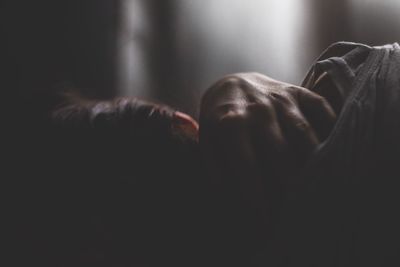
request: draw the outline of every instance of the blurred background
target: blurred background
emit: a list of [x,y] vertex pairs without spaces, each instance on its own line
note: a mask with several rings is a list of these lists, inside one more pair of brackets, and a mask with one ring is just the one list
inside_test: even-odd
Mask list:
[[13,92],[20,96],[66,85],[79,88],[89,97],[108,98],[120,95],[133,95],[168,104],[197,117],[200,98],[205,90],[220,77],[233,72],[256,71],[290,83],[299,84],[316,57],[331,43],[343,40],[378,45],[400,41],[400,1],[396,0],[58,0],[14,1],[2,0],[0,4],[1,47],[3,52],[1,76],[3,92]]

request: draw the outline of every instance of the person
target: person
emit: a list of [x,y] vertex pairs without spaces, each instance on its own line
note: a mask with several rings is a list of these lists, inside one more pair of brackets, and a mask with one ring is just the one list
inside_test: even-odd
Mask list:
[[[104,247],[94,249],[94,255],[107,255],[107,260],[155,265],[170,263],[192,266],[204,264],[218,266],[326,266],[334,262],[340,265],[373,266],[381,258],[396,260],[392,244],[397,223],[392,212],[398,204],[396,170],[396,156],[398,151],[396,115],[398,111],[398,101],[396,72],[399,47],[395,44],[382,47],[373,47],[351,43],[337,43],[327,49],[312,67],[301,87],[295,86],[255,73],[232,74],[212,85],[202,99],[199,135],[199,141],[184,143],[171,130],[177,118],[193,133],[198,133],[193,120],[161,107],[132,100],[111,102],[85,101],[63,106],[51,118],[51,127],[36,135],[50,147],[44,160],[40,157],[33,162],[43,164],[39,168],[48,179],[54,175],[59,178],[45,180],[37,187],[35,179],[29,182],[37,188],[53,188],[41,202],[45,216],[38,217],[36,212],[31,213],[33,218],[61,218],[56,225],[75,217],[71,224],[78,228],[77,233],[90,233],[81,228],[93,218],[101,218],[117,237],[115,243],[102,236]],[[58,239],[56,234],[63,233],[63,227],[51,231],[56,240],[68,240],[66,248],[77,248],[70,262],[77,265],[89,255],[77,247],[78,241],[69,233]],[[53,263],[65,258],[64,250],[56,247],[47,254],[55,255]],[[89,262],[107,265],[106,259],[91,255]],[[98,237],[109,231],[102,229],[92,236]],[[37,142],[33,153],[42,148],[42,142]],[[117,243],[114,251],[105,246]],[[61,211],[56,217],[49,210]],[[56,205],[49,208],[49,198]],[[176,246],[169,240],[180,240]],[[144,235],[138,234],[137,229],[144,230]],[[80,197],[71,198],[71,192]],[[188,256],[182,259],[177,254]]]
[[[17,238],[24,247],[19,250],[32,263],[47,266],[69,264],[77,266],[123,264],[153,266],[170,265],[181,266],[232,266],[245,264],[255,248],[259,246],[260,234],[267,225],[257,228],[257,232],[249,233],[250,225],[238,224],[237,216],[248,217],[247,222],[253,222],[251,214],[237,197],[237,189],[229,185],[215,186],[216,177],[211,170],[205,170],[200,146],[198,142],[199,126],[193,118],[164,105],[153,103],[132,97],[124,97],[108,100],[87,99],[70,90],[59,93],[48,93],[24,103],[24,109],[20,110],[19,151],[22,156],[19,161],[24,167],[18,171],[19,214],[16,218]],[[254,245],[243,245],[247,241]]]
[[[233,96],[248,94],[248,99],[256,99],[255,111],[270,129],[256,123],[247,125],[249,130],[253,127],[252,133],[244,133],[242,141],[247,138],[265,142],[264,147],[270,154],[265,156],[271,161],[267,166],[278,166],[278,157],[285,158],[297,168],[302,165],[297,161],[308,156],[321,139],[326,138],[334,123],[335,113],[324,98],[303,88],[279,82],[258,74],[239,74],[225,78],[212,87],[202,100],[201,130],[193,118],[166,106],[128,97],[105,101],[86,99],[70,91],[60,94],[46,94],[24,103],[20,113],[19,145],[25,168],[19,171],[23,186],[19,193],[21,214],[17,227],[26,231],[18,238],[25,243],[30,260],[39,264],[57,266],[63,261],[75,265],[105,265],[113,263],[156,265],[169,263],[194,266],[207,262],[216,266],[230,266],[246,264],[253,253],[263,247],[272,229],[271,221],[281,210],[276,192],[285,188],[274,179],[267,194],[258,194],[259,184],[242,184],[255,170],[249,169],[224,173],[215,168],[203,170],[203,161],[219,163],[215,156],[227,160],[220,165],[238,167],[251,157],[228,142],[236,142],[236,133],[242,133],[239,128],[242,110],[224,117],[221,121],[225,128],[215,141],[210,134],[211,146],[204,142],[208,127],[220,123],[214,116],[225,110],[241,102]],[[261,105],[278,99],[282,101],[281,109],[271,117],[265,117],[269,112]],[[259,170],[274,176],[281,175],[278,168]],[[292,133],[286,141],[281,128]],[[243,197],[241,190],[247,190],[248,197]],[[252,87],[253,82],[259,83],[255,91]],[[219,149],[225,153],[213,153]],[[241,161],[229,162],[230,158]],[[243,84],[251,86],[240,89]],[[272,144],[276,150],[267,147]]]

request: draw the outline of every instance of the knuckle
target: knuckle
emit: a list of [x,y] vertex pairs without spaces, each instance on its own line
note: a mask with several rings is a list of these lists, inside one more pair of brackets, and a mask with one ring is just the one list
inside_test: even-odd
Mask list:
[[282,106],[287,106],[292,104],[293,103],[292,98],[289,92],[283,90],[279,92],[272,92],[269,94],[269,98],[275,103]]
[[220,142],[225,142],[225,139],[235,135],[239,132],[241,132],[247,128],[248,120],[248,114],[246,111],[236,110],[230,110],[226,112],[213,117],[212,121],[208,121],[202,124],[202,127],[200,127],[200,134],[203,140],[209,138],[215,141]]
[[302,91],[303,88],[293,85],[289,85],[287,86],[286,87],[286,91],[292,95],[298,94],[301,90]]
[[288,86],[286,90],[288,94],[292,99],[296,101],[296,102],[301,101],[305,98],[303,97],[309,96],[311,92],[308,89],[292,85],[290,86]]
[[237,88],[241,86],[243,83],[242,78],[235,74],[231,74],[222,78],[217,81],[211,86],[208,88],[202,98],[202,105],[207,106],[209,105],[209,102],[214,102],[215,98],[219,98],[221,94],[223,95],[228,92],[232,90],[233,88]]
[[204,123],[219,124],[222,118],[227,114],[233,113],[234,111],[238,109],[238,105],[235,103],[227,103],[216,106],[212,109],[202,113],[201,115],[201,119]]
[[241,78],[239,74],[231,74],[221,79],[217,82],[217,86],[220,87],[228,88],[233,87],[239,86],[243,83],[243,79]]
[[300,132],[307,132],[311,130],[312,128],[310,124],[305,117],[303,117],[300,110],[295,106],[293,106],[285,111],[287,119],[289,119],[294,130]]
[[268,100],[264,101],[262,102],[264,103],[254,103],[247,106],[247,110],[249,114],[250,115],[256,117],[261,117],[266,118],[264,117],[271,118],[275,113],[274,106],[272,102]]
[[328,101],[323,97],[319,95],[316,94],[312,97],[314,97],[314,101],[318,104],[324,106],[328,105]]
[[208,88],[202,98],[202,105],[205,106],[209,106],[211,102],[212,103],[219,100],[224,98],[225,96],[230,95],[233,90],[237,90],[239,92],[245,89],[246,89],[246,83],[244,79],[238,74],[232,74],[225,77],[224,77],[216,82],[210,87]]
[[299,121],[295,123],[296,129],[302,132],[306,132],[310,131],[311,127],[309,123],[303,120]]
[[229,111],[229,112],[221,116],[218,121],[219,128],[223,130],[239,129],[244,127],[246,125],[247,121],[247,117],[246,113],[242,112],[233,111]]

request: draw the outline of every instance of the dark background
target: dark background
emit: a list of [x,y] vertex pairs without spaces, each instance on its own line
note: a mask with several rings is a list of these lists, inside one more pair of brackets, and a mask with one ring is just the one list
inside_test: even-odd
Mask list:
[[114,95],[115,67],[115,44],[117,13],[117,2],[103,0],[81,1],[74,0],[58,1],[38,0],[40,1],[9,1],[2,4],[0,20],[3,28],[2,41],[5,46],[6,68],[7,74],[4,78],[9,80],[5,90],[12,90],[22,93],[27,93],[33,91],[46,90],[51,87],[63,84],[73,85],[83,89],[88,93],[101,97],[108,97]]
[[394,42],[400,40],[400,2],[393,0],[284,0],[206,0],[202,1],[172,0],[67,0],[5,1],[0,2],[1,52],[1,75],[3,94],[11,93],[15,97],[67,85],[79,88],[86,94],[93,97],[108,98],[118,95],[134,95],[163,102],[196,116],[201,95],[210,84],[225,74],[242,71],[258,71],[278,79],[298,84],[316,57],[332,42],[344,40],[377,45]]

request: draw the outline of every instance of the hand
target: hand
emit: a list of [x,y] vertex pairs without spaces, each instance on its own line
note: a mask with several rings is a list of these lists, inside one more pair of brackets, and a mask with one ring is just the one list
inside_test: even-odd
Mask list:
[[261,161],[261,166],[270,165],[279,163],[283,167],[288,168],[290,163],[300,167],[320,142],[327,138],[335,124],[336,118],[335,112],[324,98],[304,88],[277,81],[257,73],[241,73],[225,77],[212,86],[206,93],[202,101],[200,121],[202,126],[200,135],[201,141],[204,145],[210,145],[223,154],[228,158],[241,159],[239,165],[249,160],[249,164],[256,165],[256,161]]
[[296,179],[296,174],[303,166],[313,151],[330,133],[336,121],[336,116],[332,108],[324,98],[304,88],[277,81],[257,73],[242,73],[227,76],[219,81],[209,88],[202,100],[200,120],[200,144],[204,152],[206,162],[215,175],[214,182],[231,198],[228,202],[232,203],[236,201],[243,209],[249,221],[253,220],[254,229],[264,226],[270,219],[274,204],[277,200],[281,185],[291,183],[302,183]]

